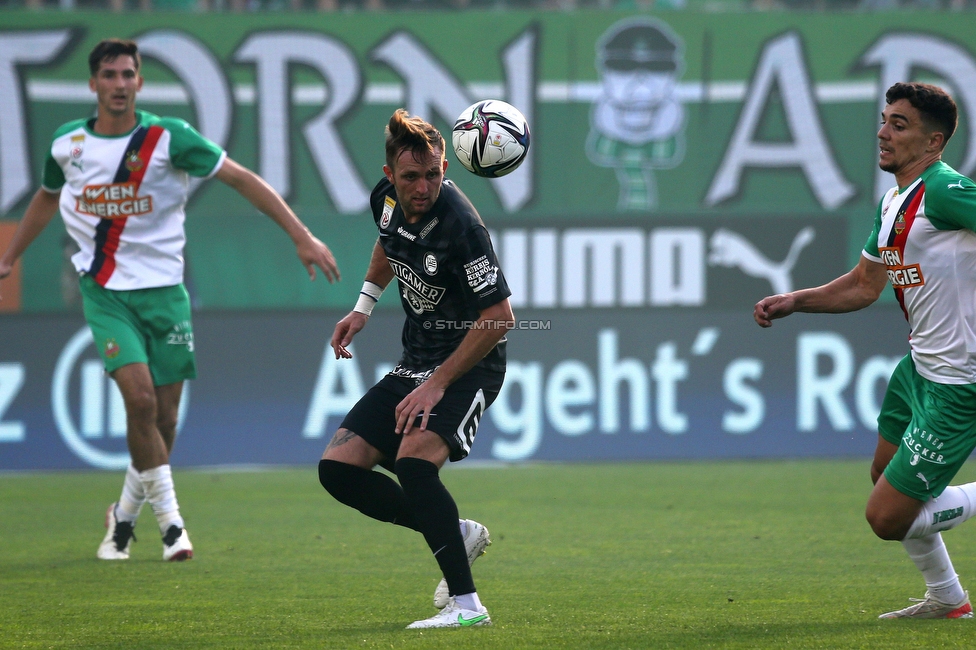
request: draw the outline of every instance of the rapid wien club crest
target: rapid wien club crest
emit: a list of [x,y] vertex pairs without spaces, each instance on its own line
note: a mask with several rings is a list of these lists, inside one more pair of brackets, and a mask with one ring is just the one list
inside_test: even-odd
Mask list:
[[893,227],[895,233],[899,235],[904,231],[906,226],[905,211],[899,211],[896,216]]
[[142,169],[145,163],[139,156],[137,151],[132,151],[127,153],[125,163],[125,167],[131,172],[136,172]]

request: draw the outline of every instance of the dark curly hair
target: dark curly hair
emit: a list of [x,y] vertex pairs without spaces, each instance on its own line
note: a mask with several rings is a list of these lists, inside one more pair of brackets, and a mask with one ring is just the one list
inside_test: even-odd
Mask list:
[[934,85],[922,83],[903,83],[899,82],[890,87],[886,93],[886,104],[891,104],[901,99],[906,99],[919,113],[924,124],[929,130],[943,133],[944,137],[943,148],[952,136],[958,123],[958,113],[956,104],[946,91]]
[[418,160],[432,155],[438,148],[444,156],[445,141],[438,129],[419,117],[409,115],[406,109],[396,109],[384,131],[385,135],[385,144],[386,164],[392,169],[396,160],[402,151],[407,150],[411,151]]
[[141,66],[141,58],[138,51],[138,45],[133,41],[113,38],[103,40],[96,45],[91,52],[88,58],[90,72],[92,77],[96,76],[103,60],[112,61],[119,56],[124,55],[132,56],[134,60],[137,72]]

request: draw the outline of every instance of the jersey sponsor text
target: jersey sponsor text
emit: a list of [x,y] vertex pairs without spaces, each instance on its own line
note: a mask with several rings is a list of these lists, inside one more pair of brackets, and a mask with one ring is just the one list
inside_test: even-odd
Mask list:
[[918,265],[896,268],[888,268],[887,272],[888,278],[893,287],[901,289],[908,288],[919,287],[925,284],[921,271]]
[[498,268],[494,265],[483,255],[477,259],[464,265],[468,284],[475,292],[479,292],[483,289],[496,283]]
[[[390,258],[389,262],[396,276],[410,292],[411,296],[406,296],[413,306],[421,311],[432,311],[444,296],[445,289],[427,284],[411,267],[397,260]],[[412,300],[414,296],[418,300]]]
[[879,251],[882,261],[887,267],[888,278],[893,287],[901,289],[924,286],[924,278],[919,265],[915,264],[906,266],[902,264],[902,258],[900,249],[893,247],[879,247]]
[[137,197],[138,184],[133,182],[96,185],[89,185],[85,187],[76,202],[76,211],[82,214],[111,219],[147,214],[153,211],[152,196]]

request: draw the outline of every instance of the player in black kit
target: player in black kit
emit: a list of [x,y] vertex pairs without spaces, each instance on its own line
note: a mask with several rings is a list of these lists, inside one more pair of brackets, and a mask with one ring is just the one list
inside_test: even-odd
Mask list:
[[[487,230],[472,204],[456,185],[443,177],[447,167],[444,137],[431,125],[399,108],[387,124],[385,176],[372,191],[370,203],[379,232],[359,301],[353,310],[337,324],[331,342],[336,358],[352,358],[348,346],[367,320],[383,289],[396,277],[406,318],[402,333],[403,354],[397,367],[377,384],[349,411],[324,453],[318,469],[321,483],[334,498],[377,520],[393,523],[422,533],[444,576],[435,593],[434,604],[442,611],[430,618],[414,622],[408,628],[466,627],[492,622],[476,591],[469,566],[490,544],[487,528],[473,520],[459,520],[457,506],[438,476],[446,460],[459,461],[469,454],[481,417],[501,389],[505,370],[505,334],[515,319],[508,299],[510,291],[499,267]],[[379,465],[394,472],[400,484],[385,474],[372,470]]]

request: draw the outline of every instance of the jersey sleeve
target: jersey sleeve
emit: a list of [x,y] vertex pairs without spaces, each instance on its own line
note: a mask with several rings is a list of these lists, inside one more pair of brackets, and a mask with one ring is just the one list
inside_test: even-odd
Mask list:
[[180,169],[195,177],[208,177],[216,173],[226,154],[222,148],[202,135],[187,122],[179,119],[167,119],[164,125],[169,131],[171,136],[169,153],[172,164],[175,168]]
[[461,284],[473,300],[479,310],[483,310],[502,301],[510,296],[511,292],[501,270],[487,231],[483,225],[480,224],[468,229],[456,242]]
[[376,225],[380,225],[383,209],[386,202],[388,192],[391,185],[387,178],[383,177],[374,187],[370,195],[370,206],[373,219]]
[[46,190],[56,191],[63,187],[66,181],[63,170],[55,160],[49,150],[43,166],[41,186]]
[[962,228],[976,231],[976,183],[962,175],[939,174],[930,179],[925,188],[925,214],[936,227],[942,230],[949,230]]
[[872,261],[881,262],[881,257],[878,248],[878,243],[882,221],[882,207],[890,198],[886,195],[884,199],[878,204],[875,215],[873,228],[862,250],[862,255]]

